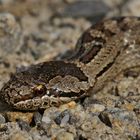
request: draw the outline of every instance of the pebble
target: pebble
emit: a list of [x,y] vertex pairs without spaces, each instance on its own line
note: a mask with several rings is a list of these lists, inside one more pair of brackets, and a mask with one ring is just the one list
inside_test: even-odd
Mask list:
[[104,105],[98,104],[91,104],[93,105],[89,106],[91,112],[95,113],[99,113],[103,111],[104,111],[105,107]]
[[129,81],[127,78],[123,80],[118,84],[118,94],[122,97],[127,97],[129,93],[128,90],[128,89],[132,84],[133,80],[130,79]]
[[51,119],[47,116],[43,116],[42,121],[43,122],[45,122],[47,124],[51,123]]
[[42,117],[42,122],[50,123],[50,122],[56,118],[56,115],[57,117],[60,113],[61,112],[57,109],[59,108],[53,107],[51,107],[47,109],[44,111],[44,113]]
[[[104,2],[100,1],[76,1],[78,2],[74,2],[70,4],[65,7],[64,7],[63,11],[62,9],[60,14],[63,16],[81,17],[82,16],[90,18],[96,18],[94,17],[99,18],[100,16],[100,18],[104,16],[110,9]],[[92,12],[93,8],[95,12],[94,13]]]
[[28,123],[22,120],[18,120],[17,123],[18,123],[20,128],[22,129],[20,130],[26,130],[28,133],[31,129],[31,128]]
[[66,132],[62,132],[58,133],[58,134],[55,139],[58,140],[74,140],[74,137],[72,133]]
[[0,124],[2,124],[6,122],[6,121],[3,115],[0,114]]
[[63,125],[66,124],[69,120],[70,117],[69,112],[68,110],[65,110],[59,114],[55,119],[56,124],[61,125],[59,124]]
[[6,112],[6,116],[8,121],[15,122],[18,120],[22,120],[26,122],[28,122],[29,125],[32,121],[33,117],[33,113],[31,112],[25,112],[27,113],[23,112]]
[[30,136],[26,133],[20,131],[20,132],[12,134],[10,138],[10,140],[32,140],[31,136]]
[[133,15],[138,16],[140,15],[140,8],[139,10],[140,5],[140,1],[138,0],[135,0],[131,1],[127,1],[129,2],[125,5],[124,6],[122,10],[123,14],[125,15],[129,15],[129,16]]
[[60,126],[62,126],[60,127],[64,126],[69,122],[70,116],[71,115],[67,114],[62,118]]
[[100,120],[106,125],[110,127],[112,127],[112,125],[111,121],[109,117],[109,114],[105,113],[106,112],[101,112],[98,117],[99,117]]
[[12,53],[15,52],[20,49],[21,46],[23,42],[23,37],[22,33],[21,28],[18,23],[17,23],[15,18],[12,14],[8,13],[1,13],[0,16],[0,29],[1,27],[0,34],[0,46],[1,44],[0,51],[0,56],[3,56],[12,52]]
[[89,132],[93,129],[92,126],[90,119],[89,122],[87,119],[81,126],[82,130],[85,131],[89,131]]
[[34,115],[34,121],[36,125],[40,124],[42,119],[42,115],[38,112],[35,112]]

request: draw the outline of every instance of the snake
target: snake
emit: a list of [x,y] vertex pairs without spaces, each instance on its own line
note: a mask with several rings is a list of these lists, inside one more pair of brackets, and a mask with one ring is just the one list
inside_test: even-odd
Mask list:
[[140,67],[140,17],[115,17],[115,18],[105,19],[98,22],[94,24],[90,27],[81,35],[72,51],[71,55],[66,58],[62,59],[43,62],[37,64],[33,64],[21,70],[16,72],[11,76],[9,81],[5,83],[0,92],[0,99],[13,108],[19,110],[32,110],[45,109],[54,106],[58,107],[63,104],[68,103],[72,101],[81,99],[81,98],[95,94],[105,86],[109,81],[113,79],[121,72],[132,67]]

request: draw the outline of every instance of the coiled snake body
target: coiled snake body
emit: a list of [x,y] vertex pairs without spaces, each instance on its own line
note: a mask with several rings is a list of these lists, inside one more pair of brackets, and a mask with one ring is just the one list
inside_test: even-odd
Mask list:
[[140,66],[140,18],[136,17],[121,17],[117,18],[105,20],[92,26],[86,31],[83,34],[78,41],[71,57],[67,59],[59,61],[52,61],[40,63],[36,65],[31,65],[25,70],[15,73],[7,83],[5,84],[0,93],[1,99],[5,102],[11,106],[16,109],[23,110],[36,110],[40,108],[46,108],[51,106],[55,106],[75,100],[88,95],[88,91],[92,89],[93,93],[95,93],[103,87],[107,82],[113,78],[119,73],[124,70],[133,67]]

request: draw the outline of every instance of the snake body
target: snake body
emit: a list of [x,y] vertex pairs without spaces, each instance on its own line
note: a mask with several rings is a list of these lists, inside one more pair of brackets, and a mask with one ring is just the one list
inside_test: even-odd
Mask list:
[[117,74],[126,69],[133,67],[140,66],[140,18],[136,17],[121,17],[119,18],[114,18],[105,20],[95,24],[85,31],[79,39],[76,45],[75,49],[70,57],[65,59],[65,60],[45,62],[34,65],[32,65],[25,69],[19,72],[16,72],[11,78],[4,86],[1,90],[0,95],[1,99],[5,102],[11,106],[16,109],[23,110],[35,110],[43,108],[47,108],[53,106],[58,106],[65,103],[75,100],[88,95],[91,89],[93,94],[99,90],[110,80],[114,78]]

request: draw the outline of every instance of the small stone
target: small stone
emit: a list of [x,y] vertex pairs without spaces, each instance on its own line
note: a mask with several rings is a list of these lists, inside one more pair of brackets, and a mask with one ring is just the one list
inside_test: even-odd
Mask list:
[[70,117],[69,112],[68,110],[65,110],[59,114],[55,119],[56,124],[60,125],[61,124],[66,124],[69,120]]
[[71,101],[71,102],[61,105],[59,109],[62,111],[66,110],[67,109],[74,109],[76,106],[76,102],[75,101]]
[[91,111],[95,113],[101,112],[104,111],[105,107],[105,106],[98,104],[93,104],[90,109],[90,111]]
[[101,121],[106,125],[110,127],[112,127],[112,124],[110,120],[109,114],[105,113],[106,112],[101,112],[99,116],[98,116]]
[[134,109],[134,112],[138,115],[139,115],[140,118],[140,104],[137,104]]
[[91,131],[92,130],[92,126],[91,121],[88,121],[84,122],[81,126],[82,130],[86,131],[84,132]]
[[132,77],[134,78],[138,77],[139,73],[139,72],[134,71],[130,70],[126,71],[124,73],[125,78],[126,77]]
[[74,101],[72,101],[67,104],[69,108],[74,108],[76,106],[76,102]]
[[21,130],[26,130],[28,133],[31,129],[31,128],[28,123],[22,120],[18,120],[19,128],[20,126]]
[[27,113],[23,112],[6,112],[6,114],[8,121],[12,122],[16,122],[18,120],[22,120],[29,123],[30,124],[32,122],[33,114],[32,112],[25,112]]
[[133,16],[131,15],[139,16],[140,11],[139,6],[140,8],[140,1],[139,0],[135,0],[131,1],[132,0],[128,1],[128,3],[124,5],[123,9],[122,10],[123,13],[122,14],[126,16]]
[[70,115],[68,114],[67,114],[62,118],[61,123],[61,127],[68,123],[69,119],[70,119]]
[[131,111],[133,111],[133,110],[135,106],[133,104],[129,103],[125,104],[124,103],[121,107],[124,109]]
[[0,0],[0,2],[4,5],[9,4],[13,2],[13,0]]
[[29,134],[19,131],[18,133],[15,133],[11,135],[10,140],[32,140],[31,136],[29,136]]
[[[79,0],[76,2],[74,2],[66,6],[59,14],[63,16],[79,17],[86,17],[90,18],[88,17],[93,18],[97,17],[99,18],[103,17],[110,9],[103,1],[95,1],[97,0],[91,1],[93,0],[89,1],[79,1]],[[94,8],[94,14],[92,11]]]
[[55,139],[58,140],[74,140],[74,137],[72,133],[66,132],[62,132],[58,133],[58,134]]
[[8,126],[7,125],[3,123],[4,124],[0,124],[0,132],[4,132],[2,131],[6,132],[8,130]]
[[43,122],[47,123],[48,125],[51,121],[51,119],[47,116],[43,116],[42,121]]
[[0,124],[2,124],[6,122],[5,118],[0,114]]
[[38,112],[35,112],[34,115],[34,120],[36,125],[40,124],[42,119],[42,115]]
[[129,86],[132,85],[133,80],[128,80],[127,78],[123,80],[119,83],[118,88],[118,92],[119,96],[123,97],[127,97],[129,93],[128,90],[129,92]]
[[7,122],[9,123],[1,124],[0,127],[0,140],[9,140],[7,139],[12,140],[32,140],[32,137],[29,132],[22,130],[21,129],[17,123],[13,122]]
[[21,46],[23,42],[23,37],[20,25],[18,23],[16,20],[16,19],[12,14],[8,13],[1,13],[0,16],[0,44],[1,48],[0,46],[0,52],[1,56],[5,55],[12,52],[12,53],[15,52],[20,49]]
[[53,121],[56,117],[57,116],[61,113],[57,110],[59,109],[55,107],[49,107],[51,108],[47,108],[44,112],[42,119],[42,122],[44,122],[48,124],[49,123]]

